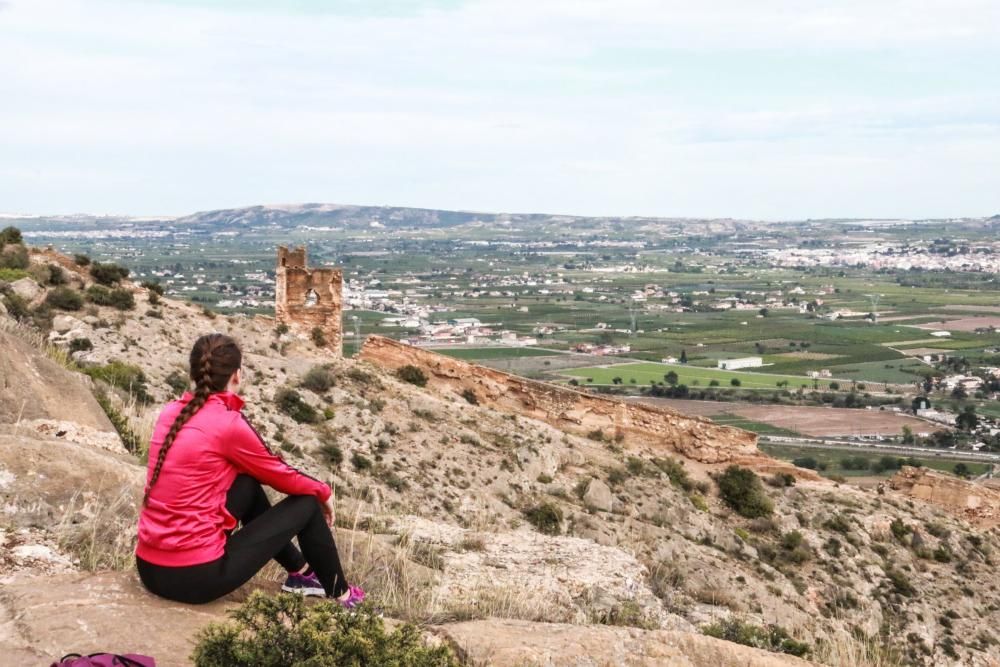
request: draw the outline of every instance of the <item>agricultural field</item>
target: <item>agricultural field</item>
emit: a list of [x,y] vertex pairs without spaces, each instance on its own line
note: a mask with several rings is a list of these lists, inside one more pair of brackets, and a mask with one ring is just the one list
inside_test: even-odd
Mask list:
[[[713,386],[712,381],[721,387],[739,386],[744,389],[778,389],[786,386],[793,389],[803,386],[811,388],[815,385],[821,389],[827,389],[831,380],[813,380],[807,377],[774,375],[756,372],[732,371],[695,367],[689,365],[640,362],[560,370],[560,375],[567,376],[587,384],[602,385],[648,385],[653,382],[663,382],[666,374],[674,371],[678,377],[678,383],[690,386]],[[614,382],[615,378],[620,378],[620,382]],[[733,385],[733,380],[737,381],[739,385]]]
[[[763,443],[759,445],[761,450],[776,458],[789,461],[801,458],[811,458],[826,466],[826,470],[818,470],[820,474],[825,476],[838,475],[850,478],[877,476],[882,477],[890,477],[897,471],[892,469],[875,472],[869,467],[854,469],[853,461],[851,467],[845,468],[841,463],[846,459],[862,459],[870,465],[875,463],[887,456],[894,458],[908,458],[895,454],[887,454],[883,452],[867,451],[860,448],[822,449]],[[936,470],[953,473],[957,463],[963,463],[967,468],[972,476],[984,474],[990,470],[991,465],[976,461],[962,461],[955,459],[945,459],[937,457],[932,449],[927,454],[915,457],[923,466]]]
[[[905,425],[915,433],[929,433],[939,430],[944,427],[912,416],[892,411],[785,405],[761,405],[750,403],[739,403],[660,398],[644,398],[637,400],[666,406],[687,414],[706,416],[719,423],[730,423],[761,434],[787,435],[792,434],[814,437],[883,436],[900,436]],[[746,420],[751,426],[739,426],[734,420]],[[752,425],[766,425],[770,430],[762,430]]]
[[561,356],[550,350],[527,347],[497,347],[470,348],[466,347],[430,348],[434,351],[444,355],[453,357],[458,359],[478,361],[482,360],[509,359],[532,357]]

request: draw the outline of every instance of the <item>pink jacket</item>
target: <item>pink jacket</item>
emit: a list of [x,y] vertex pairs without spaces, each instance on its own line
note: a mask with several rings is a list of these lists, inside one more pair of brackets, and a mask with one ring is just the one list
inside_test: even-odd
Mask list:
[[[325,502],[332,493],[327,485],[292,468],[271,452],[240,411],[245,402],[236,394],[223,392],[211,395],[204,406],[181,428],[163,463],[159,477],[139,518],[137,556],[150,563],[163,566],[185,566],[209,562],[223,556],[226,540],[225,531],[235,528],[238,522],[225,510],[227,492],[238,474],[245,473],[283,493],[291,495],[312,495]],[[181,398],[166,405],[158,418],[150,444],[147,483],[151,477],[160,448],[178,413],[193,397],[186,392]]]

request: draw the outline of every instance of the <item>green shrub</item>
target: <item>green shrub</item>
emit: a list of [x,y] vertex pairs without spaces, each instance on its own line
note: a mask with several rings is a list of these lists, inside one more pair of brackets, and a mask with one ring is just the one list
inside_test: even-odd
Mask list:
[[312,329],[310,335],[313,342],[317,347],[324,347],[328,344],[324,332],[322,328],[317,326]]
[[122,311],[134,309],[135,305],[134,295],[129,290],[121,288],[110,289],[101,285],[92,285],[86,291],[86,299],[95,305],[110,306]]
[[793,486],[795,485],[796,480],[795,476],[788,473],[777,473],[767,479],[768,485],[778,488],[783,488]]
[[144,373],[139,367],[118,361],[112,361],[102,366],[90,366],[83,369],[84,373],[96,380],[100,380],[112,386],[126,391],[133,395],[139,402],[146,403],[151,402],[151,397],[147,391],[147,379]]
[[23,242],[22,234],[18,228],[11,226],[9,226],[0,231],[0,248],[2,248],[8,244],[22,244]]
[[466,400],[469,404],[474,405],[478,405],[479,403],[478,398],[476,394],[472,389],[466,388],[461,393],[462,398]]
[[75,290],[65,287],[57,287],[46,294],[45,302],[50,306],[61,310],[70,311],[78,311],[83,307],[84,301],[83,297]]
[[0,267],[0,281],[5,282],[13,282],[29,276],[26,270]]
[[8,314],[13,318],[17,320],[25,320],[30,318],[31,314],[30,308],[28,302],[23,298],[15,293],[11,292],[3,297],[3,302]]
[[103,388],[98,388],[94,393],[96,400],[119,435],[126,450],[131,454],[144,456],[147,443],[142,441],[129,424],[128,419],[117,410]]
[[286,594],[271,597],[257,590],[240,607],[229,612],[231,621],[210,624],[198,633],[192,659],[196,667],[319,667],[327,665],[380,665],[402,667],[459,667],[460,663],[447,645],[428,646],[419,630],[411,624],[401,624],[388,633],[380,615],[367,604],[349,612],[336,602],[323,600],[307,604],[301,596]]
[[89,338],[77,338],[70,341],[68,348],[69,352],[72,353],[79,351],[89,351],[93,349],[93,344]]
[[318,412],[313,407],[303,400],[302,396],[294,390],[286,387],[282,387],[275,393],[274,400],[280,410],[296,422],[313,424],[320,421]]
[[95,263],[90,264],[90,274],[94,281],[101,285],[110,287],[118,284],[129,275],[129,270],[126,268],[114,263]]
[[65,285],[68,281],[62,267],[57,264],[49,263],[48,265],[49,277],[48,284],[54,286]]
[[890,529],[896,540],[901,542],[904,540],[905,536],[912,532],[913,528],[897,517],[890,524]]
[[81,267],[90,265],[91,261],[87,255],[83,254],[74,254],[73,258],[76,265]]
[[338,467],[343,461],[343,452],[336,442],[329,441],[322,443],[318,451],[321,459],[332,467]]
[[29,258],[26,246],[18,244],[8,244],[0,250],[0,268],[15,269],[23,270],[29,268]]
[[362,471],[371,469],[373,465],[372,461],[361,453],[356,452],[352,454],[351,461],[352,465],[356,471]]
[[695,486],[683,464],[672,458],[653,458],[652,463],[662,471],[668,478],[671,484],[689,492],[693,490]]
[[154,281],[141,281],[140,286],[159,296],[164,296],[164,290],[163,286],[159,283]]
[[547,535],[559,535],[561,532],[561,523],[563,519],[563,515],[560,508],[547,502],[525,509],[523,513],[526,519],[531,524],[540,532]]
[[789,654],[800,657],[806,657],[811,650],[808,644],[792,639],[783,627],[772,624],[757,626],[735,617],[730,617],[707,626],[702,629],[703,634],[721,639],[769,651]]
[[894,591],[899,594],[906,597],[911,597],[916,594],[916,590],[905,575],[901,571],[891,568],[886,570],[886,575]]
[[175,396],[179,396],[190,388],[190,380],[187,374],[181,372],[174,369],[165,379],[166,384],[170,387]]
[[324,393],[334,386],[335,382],[335,376],[327,366],[321,365],[313,367],[305,374],[300,382],[300,386],[319,394]]
[[413,365],[404,365],[397,370],[396,374],[401,380],[420,387],[426,386],[428,379],[423,370]]
[[751,470],[734,465],[731,465],[716,480],[723,501],[741,516],[752,518],[767,516],[773,512],[773,503],[767,496],[759,477]]

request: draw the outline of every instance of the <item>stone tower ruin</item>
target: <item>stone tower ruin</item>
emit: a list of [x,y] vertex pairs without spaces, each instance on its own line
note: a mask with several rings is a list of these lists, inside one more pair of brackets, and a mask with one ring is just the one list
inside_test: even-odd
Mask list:
[[342,294],[343,278],[341,269],[325,268],[308,269],[305,246],[300,246],[292,250],[279,245],[276,272],[275,309],[277,321],[288,326],[294,332],[309,335],[317,328],[322,332],[326,345],[335,356],[342,356]]

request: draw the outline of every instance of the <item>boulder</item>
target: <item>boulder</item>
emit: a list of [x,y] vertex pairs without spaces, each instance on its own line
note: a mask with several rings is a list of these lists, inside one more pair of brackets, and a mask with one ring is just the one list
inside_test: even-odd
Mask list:
[[472,665],[535,665],[547,667],[602,667],[606,665],[629,667],[803,667],[815,664],[795,657],[772,653],[695,633],[666,630],[645,630],[629,627],[543,623],[501,619],[489,619],[440,626],[436,631],[451,641]]
[[47,665],[71,651],[85,654],[93,652],[139,653],[155,657],[158,667],[178,667],[191,665],[190,657],[197,632],[210,622],[224,620],[226,612],[235,602],[224,600],[198,606],[174,603],[149,594],[131,571],[98,574],[82,573],[47,576],[42,580],[27,578],[4,583],[0,590],[0,651],[4,665]]
[[84,375],[70,371],[38,350],[35,344],[14,334],[0,330],[0,424],[31,420],[46,419],[73,422],[81,426],[113,433],[114,428],[91,392],[91,381]]
[[608,512],[612,511],[614,503],[614,498],[610,488],[603,481],[596,479],[592,479],[589,484],[583,498],[585,504],[600,511]]
[[30,302],[35,300],[45,290],[33,279],[25,277],[11,283],[11,287],[15,294],[24,299]]
[[83,322],[73,316],[64,314],[54,316],[51,330],[63,334],[75,329],[79,329],[83,326]]

